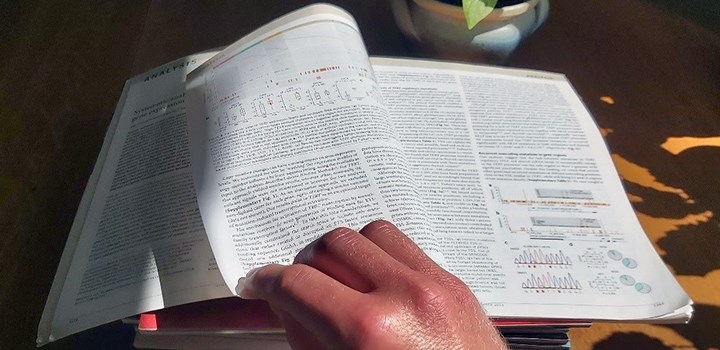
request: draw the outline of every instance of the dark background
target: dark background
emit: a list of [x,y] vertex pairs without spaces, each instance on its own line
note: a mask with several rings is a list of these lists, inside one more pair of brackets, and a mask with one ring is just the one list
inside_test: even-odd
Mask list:
[[[229,44],[267,22],[312,1],[245,1],[46,1],[0,1],[0,349],[33,349],[36,330],[72,221],[125,80],[158,65],[192,53]],[[671,136],[720,137],[720,1],[620,0],[552,0],[549,20],[511,56],[506,65],[566,73],[602,128],[613,130],[606,138],[611,152],[648,170],[660,182],[684,190],[695,203],[632,181],[625,181],[627,191],[644,199],[634,205],[639,214],[676,221],[693,213],[710,212],[713,217],[693,225],[683,225],[658,236],[654,227],[645,227],[670,268],[681,277],[689,294],[699,300],[696,318],[690,325],[654,328],[671,332],[701,349],[720,346],[716,332],[720,327],[720,278],[715,277],[720,266],[719,242],[720,184],[718,177],[720,147],[697,147],[674,156],[658,146]],[[361,27],[370,55],[418,56],[395,27],[388,1],[347,1],[333,1],[353,14]],[[664,349],[678,341],[657,334],[627,331],[621,326],[611,332],[595,327],[572,334],[580,348],[635,348]],[[113,324],[52,343],[44,349],[99,348],[125,348],[131,341],[132,330]],[[600,96],[613,96],[613,106],[601,101]]]

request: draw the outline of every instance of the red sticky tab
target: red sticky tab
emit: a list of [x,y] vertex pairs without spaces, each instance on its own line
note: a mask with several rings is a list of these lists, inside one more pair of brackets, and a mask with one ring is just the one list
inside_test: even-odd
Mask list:
[[138,323],[138,329],[142,331],[157,331],[158,328],[156,314],[154,313],[144,313],[140,315],[139,325]]

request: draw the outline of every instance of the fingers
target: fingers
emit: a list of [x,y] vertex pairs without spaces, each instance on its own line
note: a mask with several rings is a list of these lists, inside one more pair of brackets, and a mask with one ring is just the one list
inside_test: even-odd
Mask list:
[[343,326],[346,315],[360,304],[359,297],[363,295],[317,270],[307,265],[298,264],[287,266],[271,264],[250,272],[247,277],[239,281],[238,292],[239,296],[249,299],[262,299],[268,301],[274,309],[286,313],[299,322],[307,329],[317,334],[326,334],[340,331],[338,327]]
[[384,220],[378,220],[367,225],[359,232],[394,258],[414,270],[428,275],[436,281],[450,289],[456,297],[461,297],[465,298],[469,291],[466,285],[455,276],[445,270],[436,263],[419,247],[406,235],[393,224]]
[[[246,278],[239,281],[238,294],[243,297],[267,300],[284,323],[292,347],[297,349],[332,348],[393,348],[413,346],[420,348],[468,348],[472,345],[485,345],[499,339],[473,294],[461,281],[438,266],[396,227],[389,223],[380,221],[367,226],[359,233],[347,228],[336,229],[326,234],[299,253],[292,266],[270,265],[251,271]],[[371,292],[362,292],[369,286]]]
[[370,223],[360,230],[360,233],[371,241],[398,261],[417,271],[424,272],[432,271],[441,268],[431,260],[411,239],[390,222],[382,220],[378,220]]
[[318,248],[322,244],[312,243],[302,250],[295,258],[294,263],[305,264],[311,266],[333,278],[351,288],[364,293],[372,291],[373,287],[372,283],[356,271],[349,265],[343,261],[336,258],[325,249]]
[[[400,262],[430,278],[434,282],[446,289],[454,299],[456,304],[467,313],[467,317],[474,317],[474,324],[479,323],[490,332],[494,332],[494,328],[487,317],[474,294],[464,282],[438,265],[428,256],[406,235],[390,222],[379,220],[366,225],[360,233]],[[500,339],[496,334],[495,338]],[[498,349],[503,348],[497,345]]]
[[354,288],[359,291],[368,292],[375,288],[385,285],[394,284],[398,281],[397,277],[406,273],[409,268],[395,259],[377,245],[359,233],[348,228],[338,228],[327,233],[320,238],[303,249],[296,257],[296,262],[312,266],[343,283]]

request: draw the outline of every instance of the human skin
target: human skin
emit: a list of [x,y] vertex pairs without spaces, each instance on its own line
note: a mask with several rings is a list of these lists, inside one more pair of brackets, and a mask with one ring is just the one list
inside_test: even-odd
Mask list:
[[394,225],[386,221],[375,221],[358,232],[348,228],[336,228],[303,249],[289,266],[274,264],[250,271],[238,284],[238,293],[242,298],[266,300],[285,325],[289,344],[295,350],[318,349],[506,349],[505,343],[484,312],[475,296],[463,282],[439,266]]

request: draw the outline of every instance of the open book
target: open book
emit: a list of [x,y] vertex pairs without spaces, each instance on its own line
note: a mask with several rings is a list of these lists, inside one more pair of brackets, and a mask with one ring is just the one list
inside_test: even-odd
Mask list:
[[654,251],[634,215],[596,125],[566,79],[561,74],[438,62],[368,57],[356,22],[339,8],[316,4],[282,17],[219,52],[200,53],[167,64],[127,81],[79,208],[38,328],[38,345],[114,320],[163,307],[235,295],[236,281],[250,269],[270,262],[289,263],[302,247],[333,227],[346,226],[358,229],[375,218],[391,220],[443,266],[467,282],[491,317],[626,320],[679,323],[690,318],[691,302]]

